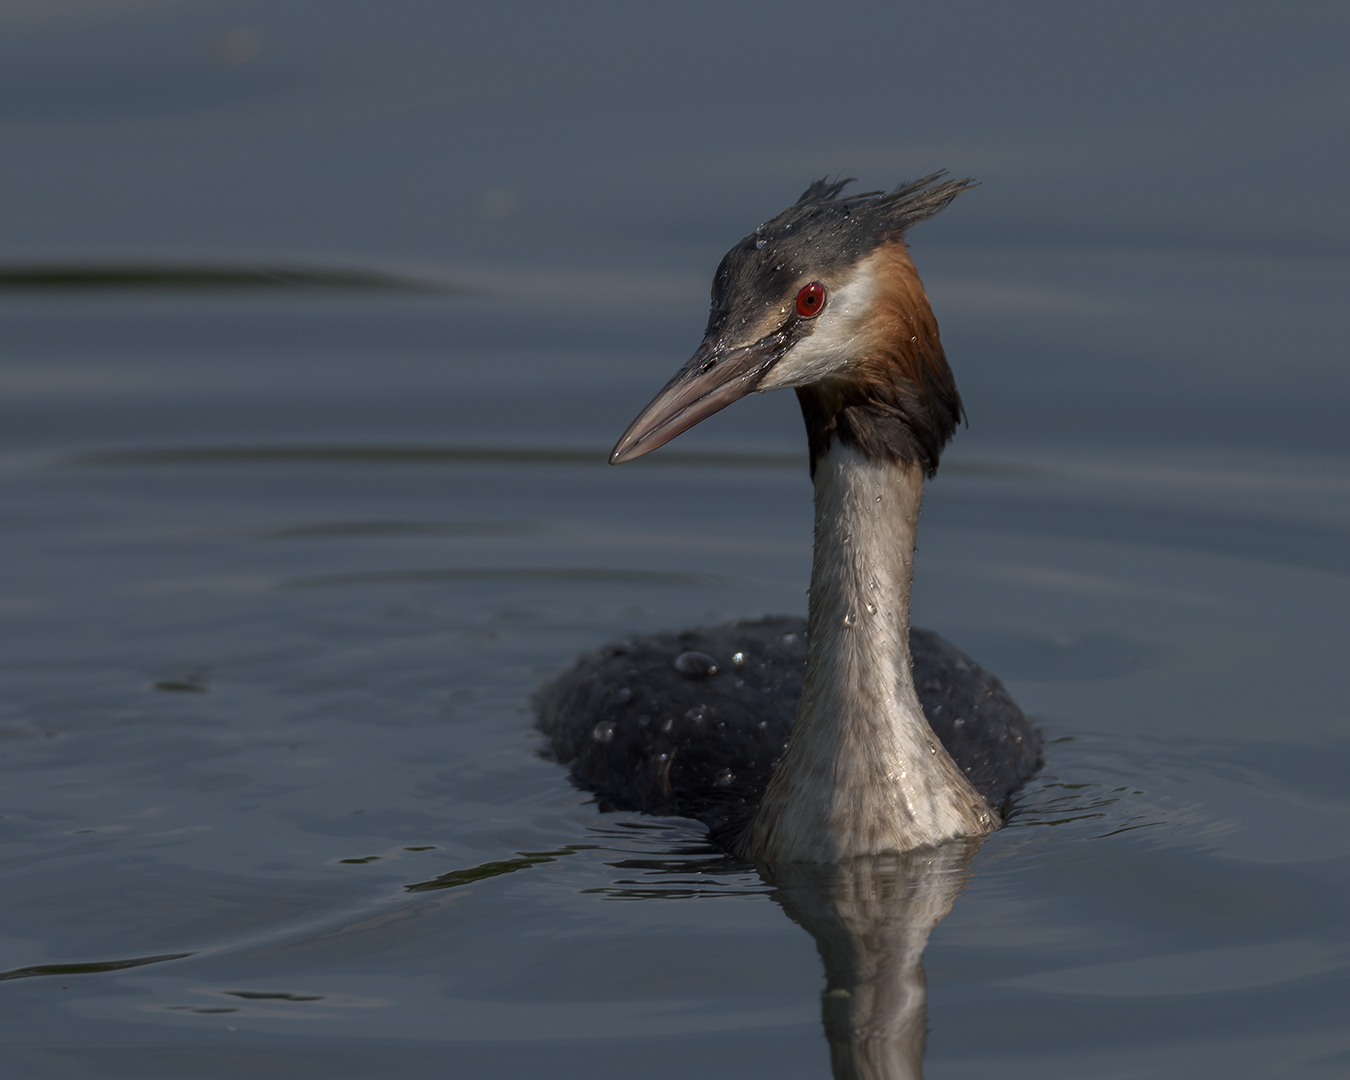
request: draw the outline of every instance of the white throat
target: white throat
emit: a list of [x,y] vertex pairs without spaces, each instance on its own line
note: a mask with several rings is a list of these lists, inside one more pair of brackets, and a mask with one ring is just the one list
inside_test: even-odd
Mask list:
[[980,836],[998,827],[998,818],[964,777],[927,724],[915,691],[908,643],[910,587],[923,480],[919,467],[871,461],[835,440],[816,464],[814,553],[809,604],[807,673],[793,733],[756,815],[739,846],[741,856],[762,861],[833,862],[858,856],[910,850],[961,836]]

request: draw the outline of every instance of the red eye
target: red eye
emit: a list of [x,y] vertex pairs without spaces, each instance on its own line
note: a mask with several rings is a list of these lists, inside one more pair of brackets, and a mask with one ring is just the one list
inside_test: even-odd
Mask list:
[[824,307],[826,296],[826,291],[823,285],[816,281],[802,288],[796,297],[796,308],[800,316],[804,318],[811,318],[818,314]]

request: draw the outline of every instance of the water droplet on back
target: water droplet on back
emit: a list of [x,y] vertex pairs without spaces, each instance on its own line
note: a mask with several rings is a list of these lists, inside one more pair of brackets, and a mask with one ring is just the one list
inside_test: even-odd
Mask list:
[[757,249],[763,249],[767,245],[767,241],[762,238],[756,239],[756,245],[755,245]]
[[680,654],[672,663],[676,671],[690,678],[703,678],[716,675],[718,671],[716,660],[711,656],[705,653],[696,651],[691,651]]

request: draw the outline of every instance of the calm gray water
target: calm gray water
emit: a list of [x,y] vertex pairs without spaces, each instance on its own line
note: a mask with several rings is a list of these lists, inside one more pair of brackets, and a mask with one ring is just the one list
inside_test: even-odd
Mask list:
[[[710,273],[728,246],[826,171],[884,186],[943,165],[985,182],[911,237],[970,415],[924,505],[914,621],[941,631],[999,675],[1045,732],[1047,765],[1006,828],[955,865],[901,873],[900,919],[872,936],[923,952],[927,1077],[1340,1077],[1350,1073],[1350,671],[1350,474],[1345,17],[1307,7],[1292,15],[1199,5],[1095,16],[1060,7],[929,9],[806,6],[451,10],[440,5],[69,3],[0,9],[4,201],[0,205],[0,1032],[4,1077],[828,1077],[839,960],[823,886],[724,859],[692,822],[599,812],[538,750],[530,692],[581,652],[618,636],[805,608],[812,517],[803,441],[790,394],[742,402],[656,455],[614,470],[603,463],[613,439],[699,340]],[[248,275],[275,266],[322,272],[307,285]]]

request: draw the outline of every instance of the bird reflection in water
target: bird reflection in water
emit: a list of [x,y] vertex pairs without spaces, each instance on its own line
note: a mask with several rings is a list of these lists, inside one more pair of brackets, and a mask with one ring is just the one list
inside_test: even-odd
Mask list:
[[931,848],[859,858],[836,864],[786,863],[762,865],[759,870],[788,916],[813,936],[825,967],[826,988],[822,996],[822,1018],[836,1080],[908,1080],[920,1078],[926,1039],[926,978],[921,959],[932,930],[947,915],[969,878],[968,867],[980,840],[966,839]]
[[[969,866],[983,838],[961,838],[938,846],[855,858],[835,863],[746,863],[705,843],[671,845],[669,824],[623,821],[591,827],[595,842],[569,845],[555,850],[517,853],[517,857],[457,870],[403,887],[411,893],[437,893],[598,850],[624,850],[626,857],[605,864],[612,869],[639,873],[590,891],[625,900],[763,896],[765,884],[772,899],[814,938],[825,968],[822,1014],[835,1076],[841,1080],[906,1080],[921,1077],[926,1031],[926,981],[921,958],[932,930],[947,915],[969,878]],[[658,851],[632,847],[635,836],[655,835]]]

